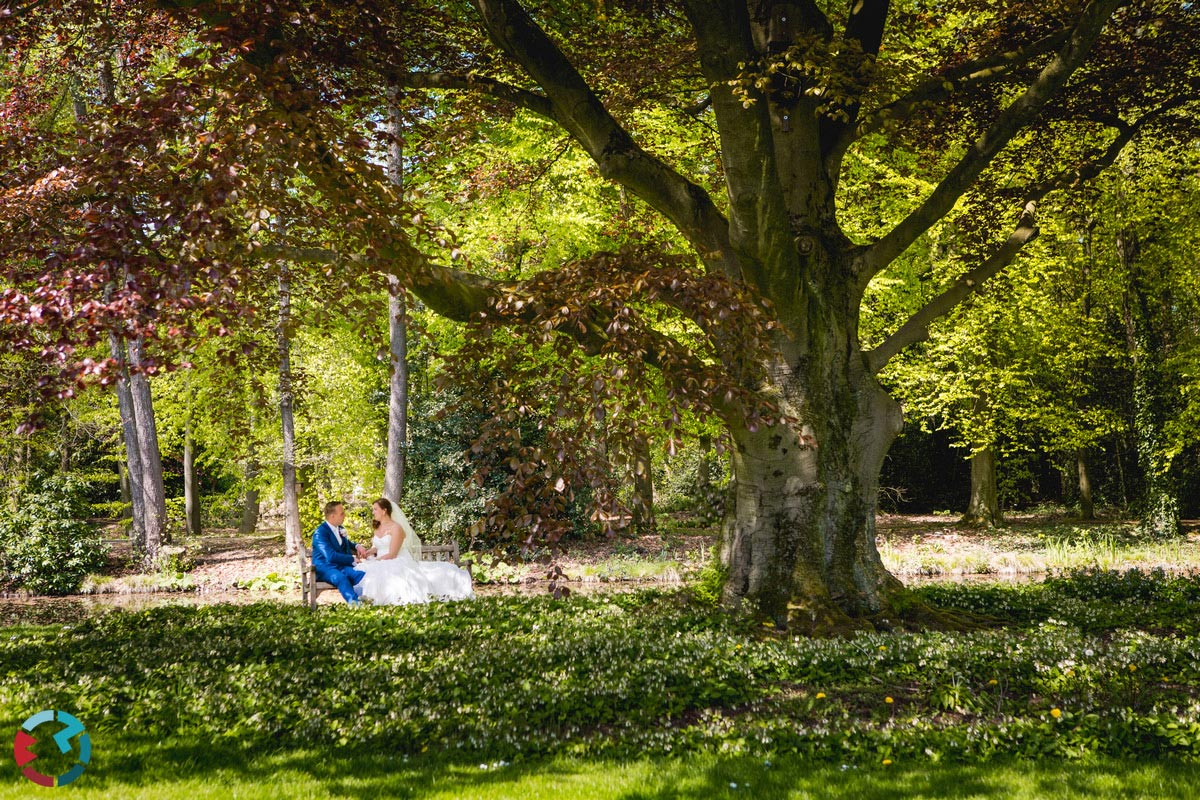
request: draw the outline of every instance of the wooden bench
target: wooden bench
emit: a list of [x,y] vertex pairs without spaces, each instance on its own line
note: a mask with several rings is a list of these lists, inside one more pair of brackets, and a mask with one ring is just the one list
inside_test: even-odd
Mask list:
[[[301,579],[302,603],[315,610],[317,603],[317,596],[324,591],[337,589],[334,585],[317,580],[315,569],[311,562],[311,548],[303,547],[297,553]],[[421,549],[421,561],[446,561],[460,567],[460,550],[456,541],[449,544],[433,545],[423,545]],[[470,574],[470,564],[467,568]]]

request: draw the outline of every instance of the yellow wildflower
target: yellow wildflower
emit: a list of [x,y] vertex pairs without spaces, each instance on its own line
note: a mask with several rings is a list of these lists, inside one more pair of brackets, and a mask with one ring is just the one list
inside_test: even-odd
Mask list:
[[1050,712],[1051,716],[1056,719],[1060,718],[1062,714],[1061,710],[1057,708],[1053,708]]
[[823,692],[818,692],[815,697],[815,699],[819,699],[817,700],[824,699],[827,695]]
[[891,696],[887,696],[886,698],[885,696],[885,703],[889,704],[893,704],[894,700]]

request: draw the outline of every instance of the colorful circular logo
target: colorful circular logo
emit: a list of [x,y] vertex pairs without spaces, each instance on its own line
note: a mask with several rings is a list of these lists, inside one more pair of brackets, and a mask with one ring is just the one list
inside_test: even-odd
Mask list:
[[[17,766],[24,767],[22,775],[36,784],[48,787],[68,785],[81,776],[90,760],[91,750],[90,738],[84,726],[76,717],[65,711],[44,710],[29,717],[17,732],[14,742],[13,751]],[[31,733],[44,723],[55,721],[66,725],[51,736],[62,754],[69,754],[72,750],[71,739],[79,735],[79,757],[73,767],[61,775],[51,776],[43,774],[28,764],[38,757],[30,748],[39,741]]]

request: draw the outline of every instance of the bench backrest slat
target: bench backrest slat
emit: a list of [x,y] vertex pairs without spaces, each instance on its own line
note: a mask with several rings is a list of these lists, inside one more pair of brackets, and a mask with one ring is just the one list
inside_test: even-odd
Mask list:
[[[456,541],[449,544],[422,545],[421,560],[430,561],[447,561],[459,565],[460,551]],[[311,548],[303,547],[297,553],[298,562],[301,572],[306,571],[311,561]]]

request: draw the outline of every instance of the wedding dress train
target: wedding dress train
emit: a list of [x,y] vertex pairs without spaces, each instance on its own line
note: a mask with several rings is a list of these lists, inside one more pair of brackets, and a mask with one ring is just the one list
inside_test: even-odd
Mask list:
[[[459,600],[474,597],[470,574],[465,570],[449,562],[416,560],[408,547],[402,547],[393,559],[371,559],[360,562],[356,567],[366,575],[356,587],[362,598],[371,600],[375,605],[396,605],[428,602],[433,599]],[[388,553],[391,545],[391,534],[374,537],[372,543],[378,553]]]

